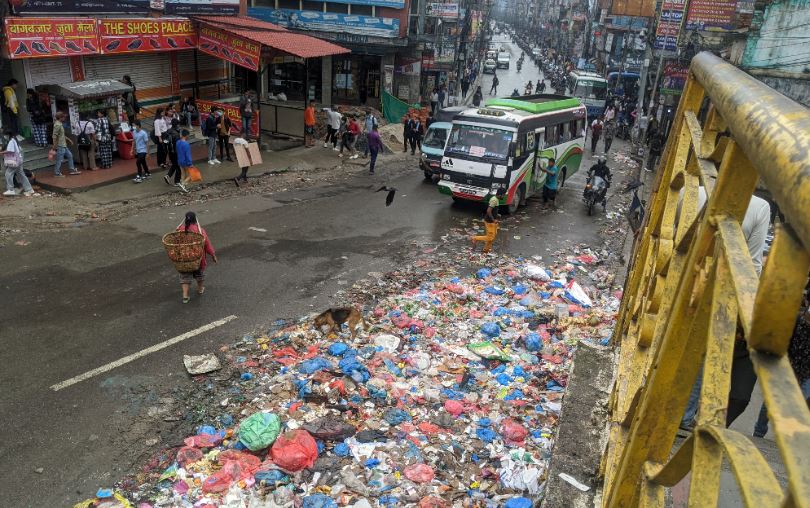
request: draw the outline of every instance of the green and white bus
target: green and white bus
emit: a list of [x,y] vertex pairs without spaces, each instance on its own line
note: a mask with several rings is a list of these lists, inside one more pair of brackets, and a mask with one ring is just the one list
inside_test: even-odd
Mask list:
[[586,108],[579,99],[556,95],[543,95],[523,96],[519,99],[489,99],[483,107],[466,110],[456,116],[442,156],[439,191],[450,196],[455,200],[484,201],[486,197],[502,188],[508,189],[500,204],[507,205],[510,214],[525,203],[526,198],[541,190],[547,173],[538,170],[538,164],[546,167],[550,158],[554,158],[560,171],[558,179],[561,185],[578,170],[582,159],[586,121]]

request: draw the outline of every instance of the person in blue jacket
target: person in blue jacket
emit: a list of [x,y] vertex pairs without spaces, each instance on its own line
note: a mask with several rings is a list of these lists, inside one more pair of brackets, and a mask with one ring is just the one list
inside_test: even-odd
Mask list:
[[189,132],[186,128],[181,131],[181,136],[176,145],[178,164],[181,169],[182,179],[178,186],[182,192],[187,193],[188,191],[186,187],[191,181],[190,177],[188,173],[188,168],[192,166],[192,162],[190,146],[187,139]]

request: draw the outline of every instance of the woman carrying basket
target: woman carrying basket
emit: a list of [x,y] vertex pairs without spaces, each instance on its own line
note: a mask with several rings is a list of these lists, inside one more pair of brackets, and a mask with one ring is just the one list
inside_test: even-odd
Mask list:
[[217,256],[205,230],[199,226],[195,212],[186,212],[184,223],[178,226],[177,231],[192,232],[202,234],[205,240],[204,245],[204,250],[199,269],[192,272],[180,272],[180,279],[183,295],[183,304],[190,302],[190,296],[189,296],[192,279],[197,281],[197,293],[201,295],[205,292],[204,281],[204,273],[206,265],[207,256],[210,256],[214,263],[218,263]]

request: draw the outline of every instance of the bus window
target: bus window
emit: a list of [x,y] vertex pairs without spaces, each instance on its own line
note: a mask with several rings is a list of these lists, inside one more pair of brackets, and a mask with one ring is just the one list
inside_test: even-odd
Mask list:
[[576,133],[577,137],[585,137],[585,130],[586,120],[584,119],[580,119],[576,121]]
[[546,127],[546,146],[553,146],[558,144],[558,139],[557,135],[558,127],[559,126],[555,125]]
[[535,137],[534,132],[528,132],[526,136],[526,149],[529,153],[530,152],[534,151],[535,147]]
[[564,123],[558,126],[561,130],[560,135],[560,142],[566,142],[570,140],[571,138],[569,127],[569,123]]

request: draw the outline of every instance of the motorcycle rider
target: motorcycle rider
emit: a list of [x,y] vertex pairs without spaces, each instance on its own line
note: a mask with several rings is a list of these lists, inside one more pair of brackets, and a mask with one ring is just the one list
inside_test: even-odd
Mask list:
[[524,95],[531,95],[534,89],[534,87],[531,80],[526,85],[524,92]]
[[520,97],[520,94],[517,88],[515,88],[512,93],[511,96],[512,97]]
[[606,158],[603,156],[599,156],[596,164],[592,165],[587,174],[587,182],[591,183],[595,176],[602,178],[606,183],[606,188],[610,186],[612,175],[609,168],[606,164]]

